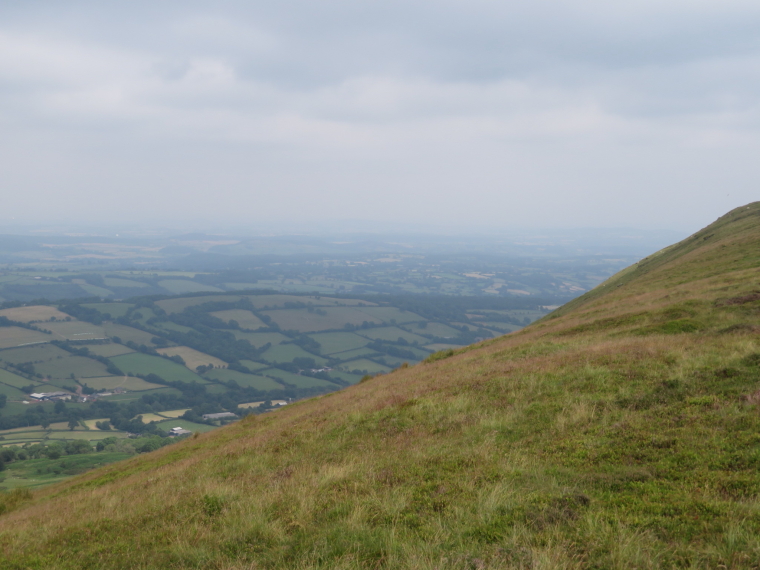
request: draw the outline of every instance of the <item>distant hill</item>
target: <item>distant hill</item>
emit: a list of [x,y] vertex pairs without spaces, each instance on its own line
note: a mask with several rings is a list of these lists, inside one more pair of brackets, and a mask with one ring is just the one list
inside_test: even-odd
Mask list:
[[3,496],[0,537],[4,568],[283,568],[441,568],[753,568],[760,565],[760,249],[760,202],[736,209],[689,238],[646,259],[523,330],[462,349],[438,352],[418,364],[207,433],[35,492],[31,497],[21,491]]

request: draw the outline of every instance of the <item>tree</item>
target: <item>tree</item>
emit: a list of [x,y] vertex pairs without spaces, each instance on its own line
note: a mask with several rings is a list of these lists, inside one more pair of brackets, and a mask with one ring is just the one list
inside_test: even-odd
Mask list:
[[79,426],[79,422],[76,418],[72,417],[71,417],[68,422],[68,426],[71,431],[72,431],[77,427]]
[[43,417],[40,422],[40,424],[43,429],[47,429],[50,425],[50,421],[47,417]]
[[7,402],[7,395],[5,394],[0,394],[0,408],[2,408],[6,406]]
[[66,409],[65,403],[61,400],[58,400],[55,405],[54,407],[54,411],[56,414],[60,414],[65,413]]

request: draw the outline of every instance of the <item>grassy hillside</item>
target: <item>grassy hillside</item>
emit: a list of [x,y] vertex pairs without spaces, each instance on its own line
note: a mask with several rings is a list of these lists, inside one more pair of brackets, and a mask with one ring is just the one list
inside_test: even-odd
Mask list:
[[406,568],[435,569],[524,568],[748,568],[760,566],[760,273],[760,202],[733,211],[694,236],[638,264],[563,310],[521,331],[336,392],[277,410],[33,493],[6,494],[0,525],[0,547],[6,568],[284,568]]

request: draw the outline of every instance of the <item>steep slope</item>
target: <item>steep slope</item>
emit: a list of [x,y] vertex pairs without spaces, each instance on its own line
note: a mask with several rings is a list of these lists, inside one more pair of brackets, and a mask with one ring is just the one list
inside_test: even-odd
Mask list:
[[760,566],[760,271],[760,203],[733,211],[690,238],[639,263],[557,313],[519,332],[469,348],[451,357],[396,371],[334,394],[306,401],[71,480],[29,496],[6,496],[7,512],[0,517],[2,568],[440,568],[739,568]]

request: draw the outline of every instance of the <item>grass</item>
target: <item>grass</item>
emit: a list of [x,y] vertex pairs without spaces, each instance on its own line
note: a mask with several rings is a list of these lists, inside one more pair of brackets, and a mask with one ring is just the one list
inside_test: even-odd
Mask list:
[[127,303],[93,303],[91,304],[83,304],[82,307],[94,309],[104,314],[110,314],[113,319],[126,316],[129,309],[135,305]]
[[155,304],[165,311],[170,314],[183,312],[188,307],[200,305],[205,303],[222,301],[225,302],[235,302],[243,298],[239,295],[232,294],[228,295],[207,295],[196,297],[189,297],[170,299],[158,301]]
[[157,375],[166,381],[171,382],[175,381],[187,383],[207,383],[204,379],[189,370],[184,366],[164,358],[141,353],[133,353],[109,358],[113,363],[124,372],[129,373],[146,375],[152,373]]
[[325,388],[333,390],[338,388],[339,386],[329,381],[293,373],[274,368],[271,368],[262,373],[268,376],[272,376],[288,384],[301,388]]
[[119,337],[122,342],[125,343],[129,341],[133,341],[139,345],[144,344],[152,348],[153,344],[151,341],[153,335],[135,328],[108,322],[103,324],[104,331],[108,337]]
[[283,386],[274,380],[258,375],[247,374],[233,370],[223,369],[215,369],[205,373],[205,377],[222,382],[228,382],[233,381],[237,382],[240,386],[249,387],[265,391],[282,389]]
[[184,409],[164,411],[158,412],[158,415],[162,416],[166,418],[174,418],[182,416],[182,415],[189,410],[186,408]]
[[23,328],[13,327],[0,327],[0,349],[2,349],[38,343],[46,343],[55,338],[53,336],[40,332]]
[[330,355],[331,357],[339,360],[344,361],[355,359],[367,356],[374,356],[380,354],[375,351],[371,349],[365,348],[359,348],[361,349],[350,350],[345,352],[341,352]]
[[382,372],[389,372],[391,368],[368,359],[364,358],[344,362],[341,364],[341,368],[346,371],[360,370],[364,373],[375,374]]
[[105,330],[100,326],[80,321],[73,320],[71,321],[45,323],[44,328],[52,332],[52,339],[57,340],[75,340],[79,341],[84,340],[103,339],[106,335]]
[[237,340],[246,340],[253,346],[256,348],[261,348],[266,344],[277,345],[285,341],[291,340],[289,338],[279,333],[274,332],[268,333],[257,333],[259,332],[250,333],[238,331],[232,331]]
[[126,453],[115,453],[101,452],[90,454],[67,456],[55,460],[49,459],[34,459],[16,462],[10,465],[6,471],[0,473],[0,488],[13,489],[20,487],[31,488],[39,488],[69,479],[73,476],[117,461],[126,459],[131,456]]
[[116,388],[122,388],[129,391],[143,391],[161,388],[164,386],[148,382],[138,377],[122,376],[108,376],[106,377],[84,378],[80,380],[81,384],[99,390],[112,390]]
[[70,356],[70,353],[51,344],[39,344],[20,348],[13,348],[0,351],[0,360],[16,364],[18,363],[47,361],[56,358],[64,358]]
[[221,292],[222,290],[214,286],[196,283],[192,281],[184,280],[169,279],[165,280],[159,280],[158,285],[173,294],[179,294],[203,292]]
[[232,320],[237,321],[241,328],[246,329],[255,330],[268,326],[252,313],[249,311],[241,309],[234,309],[232,310],[227,310],[212,312],[209,314],[226,322],[228,322]]
[[93,359],[79,356],[68,356],[58,359],[58,358],[41,363],[35,365],[35,372],[51,377],[54,381],[57,379],[68,379],[72,373],[77,378],[83,378],[107,376],[108,373],[104,364]]
[[261,354],[261,358],[269,362],[276,363],[286,363],[291,362],[296,358],[311,358],[320,366],[326,363],[326,359],[306,351],[299,346],[294,344],[282,344],[273,346]]
[[[288,569],[562,569],[756,568],[760,559],[760,341],[757,332],[760,303],[756,273],[760,267],[760,204],[735,210],[695,236],[608,282],[605,288],[516,333],[443,354],[441,358],[364,381],[345,390],[298,403],[75,478],[27,496],[6,495],[0,523],[0,550],[6,567],[73,569],[245,568]],[[675,324],[686,319],[697,328]]]
[[424,328],[420,328],[416,325],[410,325],[405,327],[409,330],[420,335],[426,335],[447,338],[456,337],[461,332],[445,324],[433,322],[428,322]]
[[357,308],[349,307],[328,307],[320,310],[323,314],[316,312],[309,312],[304,309],[286,309],[267,311],[263,314],[270,316],[274,322],[284,330],[296,330],[300,332],[316,332],[334,329],[341,329],[347,324],[358,326],[365,322],[380,324],[384,321],[378,317],[374,317]]
[[0,368],[0,383],[1,383],[18,388],[22,388],[31,384],[39,383],[37,380],[33,381],[13,373],[7,370]]
[[194,372],[198,366],[211,364],[216,367],[226,367],[227,363],[217,358],[191,348],[183,346],[156,349],[161,354],[168,356],[180,356],[185,362],[186,367]]
[[356,334],[348,332],[336,332],[332,333],[325,333],[308,335],[322,346],[320,350],[321,354],[331,355],[337,353],[360,348],[368,344],[368,340]]
[[380,327],[360,331],[359,334],[373,340],[378,340],[397,341],[401,338],[410,343],[416,342],[422,345],[428,343],[428,339],[417,334],[409,332],[397,327]]
[[11,320],[19,322],[28,323],[43,321],[48,321],[53,319],[63,320],[70,316],[53,307],[42,305],[36,305],[34,306],[28,306],[5,309],[0,311],[0,317],[5,317]]
[[93,354],[105,357],[117,356],[134,352],[133,350],[121,344],[115,343],[107,343],[109,344],[95,345],[88,345],[88,350]]

